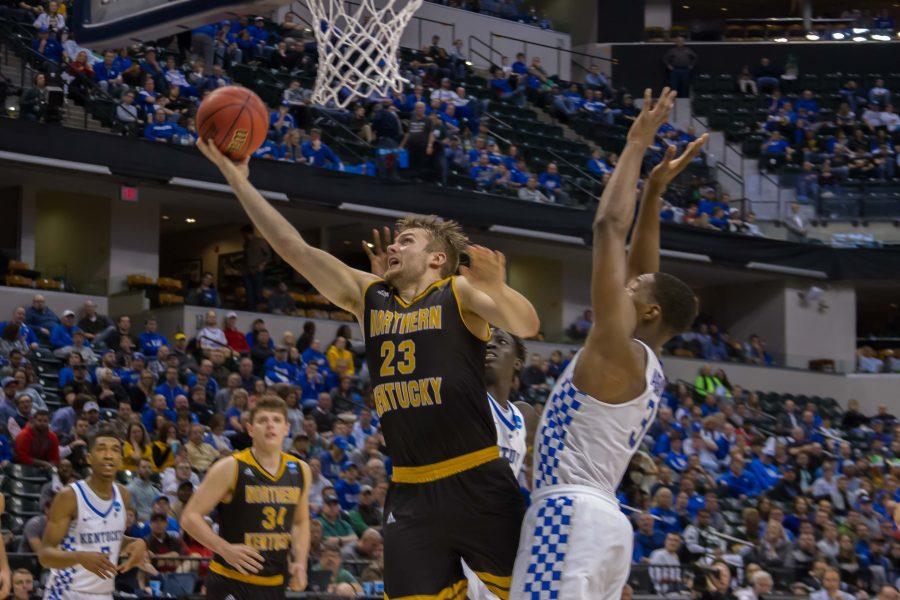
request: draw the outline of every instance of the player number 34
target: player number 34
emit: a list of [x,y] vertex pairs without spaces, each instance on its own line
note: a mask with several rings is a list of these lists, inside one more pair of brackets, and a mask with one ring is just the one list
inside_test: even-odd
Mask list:
[[273,530],[276,526],[283,527],[284,525],[287,511],[287,507],[275,507],[267,506],[263,508],[264,519],[262,522],[262,527],[266,530]]
[[411,340],[404,340],[396,345],[391,341],[386,341],[382,343],[380,350],[380,355],[383,360],[380,370],[380,377],[392,377],[397,371],[402,375],[408,375],[414,372],[416,366],[415,353],[415,343]]

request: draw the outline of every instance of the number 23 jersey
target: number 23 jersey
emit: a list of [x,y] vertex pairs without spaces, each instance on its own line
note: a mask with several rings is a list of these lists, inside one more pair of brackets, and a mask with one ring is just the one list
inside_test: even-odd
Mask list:
[[543,411],[535,437],[534,448],[533,490],[558,485],[582,485],[597,489],[615,501],[615,492],[647,429],[655,419],[665,385],[665,379],[661,364],[653,351],[637,339],[644,349],[647,357],[644,376],[645,388],[639,396],[625,403],[615,405],[602,402],[579,390],[574,383],[574,370],[583,351],[579,351],[557,381]]
[[402,300],[385,281],[376,281],[366,289],[363,325],[369,370],[372,378],[374,405],[380,419],[388,451],[394,466],[419,466],[433,464],[496,446],[497,440],[493,419],[486,397],[484,374],[485,349],[489,331],[486,325],[481,339],[473,334],[465,324],[455,290],[455,278],[449,277],[434,283],[410,302]]

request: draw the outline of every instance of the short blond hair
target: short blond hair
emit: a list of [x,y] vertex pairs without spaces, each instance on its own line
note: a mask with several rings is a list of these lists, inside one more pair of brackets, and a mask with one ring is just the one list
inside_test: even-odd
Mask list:
[[444,220],[434,215],[423,216],[419,215],[410,215],[397,220],[396,227],[398,233],[411,229],[422,229],[430,236],[431,241],[426,248],[429,252],[440,251],[446,253],[447,259],[440,274],[445,277],[452,275],[458,270],[461,255],[469,245],[469,240],[458,223],[452,220]]

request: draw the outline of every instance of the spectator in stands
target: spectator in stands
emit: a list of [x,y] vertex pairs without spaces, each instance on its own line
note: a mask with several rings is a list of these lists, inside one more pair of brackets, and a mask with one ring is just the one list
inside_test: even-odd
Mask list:
[[828,567],[825,572],[822,581],[822,589],[814,592],[809,596],[810,600],[854,600],[854,596],[840,589],[841,585],[841,573],[836,569]]
[[89,341],[96,344],[101,344],[105,342],[106,337],[115,331],[115,327],[108,317],[97,312],[96,304],[90,300],[86,300],[83,305],[82,318],[78,321],[77,326],[84,334]]
[[[510,102],[519,107],[524,107],[526,102],[525,91],[527,80],[524,75],[518,78],[515,87],[510,83],[510,78],[505,77],[503,72],[499,67],[495,67],[491,72],[492,78],[489,83],[491,91],[497,99],[506,102]],[[513,71],[516,73],[515,68],[516,63],[513,64]]]
[[540,190],[538,178],[534,175],[529,175],[525,186],[518,189],[518,195],[519,199],[533,202],[548,203],[552,201]]
[[39,410],[33,414],[28,424],[24,427],[15,440],[15,461],[21,464],[32,465],[46,469],[50,469],[58,464],[60,458],[59,451],[59,442],[57,436],[49,429],[50,417],[48,410]]
[[322,507],[321,512],[317,519],[320,521],[323,527],[323,538],[326,542],[330,539],[336,539],[339,545],[349,544],[356,541],[357,537],[349,523],[342,516],[338,498],[333,488],[327,488],[322,493]]
[[252,311],[257,310],[262,300],[263,280],[265,270],[272,258],[272,252],[270,246],[262,237],[257,235],[251,223],[241,227],[241,234],[244,241],[243,245],[244,255],[242,263],[242,272],[245,290],[247,308]]
[[308,165],[337,170],[343,170],[343,166],[338,156],[321,139],[321,130],[314,128],[310,130],[310,139],[301,145],[301,154]]
[[358,481],[359,475],[359,468],[351,462],[347,462],[342,465],[341,469],[340,478],[334,482],[334,489],[342,510],[349,511],[355,509],[359,502],[360,486]]
[[817,173],[814,166],[811,162],[805,161],[803,165],[803,170],[797,179],[796,188],[796,192],[798,201],[805,203],[817,201],[819,194],[819,173]]
[[163,558],[187,555],[187,549],[182,540],[168,529],[170,516],[161,512],[154,512],[150,518],[150,535],[146,538],[147,550],[157,560],[155,564],[157,571],[164,573],[174,572],[178,567],[180,563],[175,561],[158,560]]
[[692,72],[698,58],[696,53],[691,49],[684,45],[684,38],[678,35],[674,40],[675,46],[669,49],[664,56],[663,61],[669,72],[669,86],[677,92],[678,97],[683,98],[687,98],[689,94]]
[[104,61],[96,64],[94,69],[96,74],[96,79],[102,90],[113,97],[118,97],[123,90],[125,85],[119,65],[115,62],[117,58],[115,52],[108,50],[104,53]]
[[[150,461],[145,459],[141,459],[136,470],[136,477],[132,478],[127,487],[131,495],[136,512],[137,518],[142,521],[147,521],[150,517],[154,500],[160,495],[160,490],[152,481],[153,470]],[[137,424],[133,424],[132,427],[141,427]]]
[[[237,327],[237,313],[231,312],[226,315],[224,330],[225,336],[229,347],[236,353],[243,355],[249,354],[250,349],[245,336]],[[252,360],[250,364],[252,365]]]
[[17,325],[19,338],[31,349],[36,349],[38,346],[38,338],[33,329],[26,323],[27,317],[27,310],[22,306],[18,306],[13,311],[11,320],[0,324],[0,328],[4,327],[9,324],[13,324]]
[[204,441],[204,434],[205,430],[204,426],[198,423],[191,424],[189,439],[185,446],[189,463],[192,469],[201,474],[204,474],[212,464],[220,457],[221,453],[208,443]]
[[768,57],[762,57],[758,66],[753,70],[753,74],[756,79],[758,89],[764,92],[768,92],[778,90],[780,86],[780,81],[783,71],[779,68],[773,65]]
[[34,594],[35,590],[34,581],[34,577],[28,569],[22,568],[17,568],[12,573],[11,590],[12,594],[10,597],[11,600],[32,600],[37,597]]
[[355,577],[341,566],[341,543],[336,540],[330,539],[326,532],[322,547],[319,562],[312,567],[312,573],[329,573],[328,578],[323,582],[327,584],[326,592],[343,597],[351,597],[355,594],[363,594],[363,589]]
[[676,533],[668,533],[665,538],[664,547],[655,550],[650,554],[648,562],[651,566],[649,573],[655,589],[658,594],[665,595],[678,592],[683,588],[681,565],[678,554],[681,544],[681,537]]
[[24,323],[35,332],[38,337],[49,342],[53,328],[61,322],[57,315],[47,306],[43,294],[36,294],[32,300],[32,305],[25,312],[25,318]]
[[565,204],[568,203],[569,197],[568,193],[563,190],[563,183],[555,162],[548,163],[545,171],[538,178],[541,187],[548,195],[553,202]]
[[867,95],[869,102],[883,109],[887,105],[891,103],[891,92],[885,87],[885,83],[883,79],[880,78],[875,80],[873,87],[869,91]]
[[333,372],[342,372],[348,375],[352,376],[355,372],[352,352],[347,347],[347,339],[339,335],[328,349],[326,355],[329,366]]
[[601,92],[605,95],[610,97],[614,94],[612,88],[609,82],[602,73],[598,63],[593,63],[590,67],[585,79],[585,87],[588,89]]
[[11,351],[17,351],[22,355],[29,353],[29,349],[26,343],[19,335],[20,328],[16,323],[10,322],[3,327],[0,337],[0,357],[5,358],[9,358]]
[[56,38],[47,28],[42,28],[38,30],[38,37],[32,41],[32,49],[46,61],[41,64],[36,66],[49,73],[54,73],[58,71],[63,59],[63,50],[61,45]]
[[144,137],[150,140],[163,143],[175,142],[183,136],[188,135],[187,131],[176,123],[168,121],[166,113],[162,107],[157,106],[153,112],[153,116],[152,121],[147,124],[144,129]]
[[593,324],[593,313],[590,309],[586,309],[575,321],[574,320],[567,330],[567,335],[574,340],[582,340],[586,338]]
[[41,504],[41,513],[31,517],[24,525],[18,547],[18,553],[36,554],[41,550],[43,535],[47,524],[52,502],[54,496],[52,495]]
[[638,563],[647,563],[653,551],[662,548],[665,542],[666,536],[663,532],[654,529],[654,522],[652,516],[647,513],[641,513],[637,519],[637,527],[634,535],[633,552],[633,562]]
[[199,286],[190,291],[185,301],[187,304],[192,305],[212,307],[217,307],[221,306],[221,301],[215,286],[212,272],[205,272],[202,276]]
[[143,355],[153,358],[157,355],[158,349],[162,346],[168,346],[169,343],[167,339],[157,331],[158,325],[156,318],[151,315],[145,321],[145,331],[140,334],[138,341],[139,347]]
[[806,241],[808,235],[808,231],[805,220],[800,213],[800,206],[796,201],[790,204],[790,213],[785,221],[785,225],[788,230],[788,237],[789,241],[800,242]]

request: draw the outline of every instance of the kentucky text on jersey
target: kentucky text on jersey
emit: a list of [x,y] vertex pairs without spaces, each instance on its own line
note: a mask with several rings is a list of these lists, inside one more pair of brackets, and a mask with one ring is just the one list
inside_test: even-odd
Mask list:
[[515,465],[517,462],[519,457],[519,453],[515,450],[511,448],[500,445],[500,451],[501,457],[507,460],[511,465]]
[[299,501],[301,489],[298,487],[276,486],[268,486],[248,485],[245,489],[245,500],[247,503],[276,504],[295,504]]
[[82,544],[95,544],[115,542],[121,541],[123,535],[123,531],[120,530],[116,531],[83,532],[79,532],[79,542]]
[[287,550],[290,546],[292,538],[290,533],[248,533],[244,534],[244,544],[257,550],[270,551],[282,551]]
[[379,416],[392,410],[414,408],[425,406],[438,405],[442,404],[441,391],[442,377],[432,377],[415,380],[383,383],[374,388],[373,393],[376,410]]
[[442,326],[442,306],[432,306],[426,308],[416,309],[406,312],[370,309],[370,337],[394,334],[405,334],[428,330],[440,330]]

